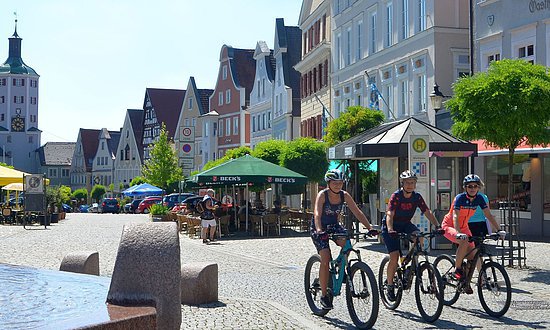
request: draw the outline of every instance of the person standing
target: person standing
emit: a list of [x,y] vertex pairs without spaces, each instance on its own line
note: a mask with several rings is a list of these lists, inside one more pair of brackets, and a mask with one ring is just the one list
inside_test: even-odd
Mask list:
[[208,236],[209,236],[211,242],[216,242],[215,236],[216,226],[216,222],[214,213],[217,208],[217,206],[214,202],[213,198],[215,193],[213,189],[208,189],[202,201],[204,205],[205,209],[201,216],[201,225],[202,229],[201,234],[202,241],[206,244],[209,243]]
[[[333,233],[343,234],[347,233],[346,229],[339,223],[339,217],[342,211],[345,202],[349,208],[358,220],[370,231],[372,227],[364,213],[359,208],[349,193],[343,190],[344,176],[342,172],[337,169],[326,171],[325,178],[327,184],[327,188],[319,192],[316,198],[314,214],[311,225],[310,232],[313,242],[321,258],[321,262],[319,272],[319,280],[321,288],[321,297],[320,302],[324,310],[333,308],[331,299],[327,295],[327,289],[329,277],[329,264],[331,257],[328,234]],[[334,242],[342,247],[346,244],[346,239],[339,239]]]
[[411,221],[418,207],[424,215],[435,227],[439,227],[439,223],[425,202],[421,194],[415,191],[417,180],[416,174],[410,170],[406,170],[400,174],[401,189],[397,190],[392,194],[388,203],[386,214],[382,222],[381,233],[390,258],[387,269],[387,290],[386,294],[389,301],[395,301],[395,287],[393,282],[395,273],[398,266],[399,250],[399,239],[396,237],[397,233],[404,233],[411,234],[420,230]]

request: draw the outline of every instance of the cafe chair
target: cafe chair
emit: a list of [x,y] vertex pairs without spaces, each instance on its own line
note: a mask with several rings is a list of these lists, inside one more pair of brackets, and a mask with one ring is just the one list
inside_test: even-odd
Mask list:
[[263,218],[263,229],[267,237],[268,236],[269,237],[270,230],[271,231],[280,236],[280,231],[279,218],[277,214],[266,214]]

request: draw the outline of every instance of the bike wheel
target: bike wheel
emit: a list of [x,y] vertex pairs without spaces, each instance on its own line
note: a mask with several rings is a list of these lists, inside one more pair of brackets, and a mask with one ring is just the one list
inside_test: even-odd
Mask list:
[[510,307],[512,291],[510,280],[508,275],[503,266],[495,262],[492,261],[484,263],[479,274],[477,286],[478,288],[478,295],[483,308],[491,317],[500,317],[504,315]]
[[400,283],[399,278],[396,271],[394,278],[394,282],[396,293],[395,291],[396,301],[391,301],[387,298],[386,294],[387,288],[387,267],[389,263],[389,256],[386,256],[382,261],[380,265],[379,271],[378,282],[378,287],[380,291],[380,297],[382,301],[386,308],[392,310],[396,309],[399,305],[402,298],[403,290],[402,286]]
[[428,263],[423,263],[417,268],[415,287],[415,296],[418,309],[424,320],[431,323],[437,320],[441,314],[443,306],[442,296],[443,294],[443,288],[440,274],[435,268],[434,266]]
[[449,306],[453,305],[457,301],[459,297],[460,293],[457,289],[458,284],[453,275],[455,262],[454,258],[449,255],[444,254],[437,257],[434,262],[434,266],[439,272],[441,276],[443,288],[443,304]]
[[373,326],[377,319],[379,308],[378,288],[376,282],[374,274],[368,265],[362,262],[357,262],[351,266],[349,277],[349,281],[346,286],[346,297],[347,307],[351,318],[357,328],[363,329],[367,329]]
[[[323,309],[320,302],[321,294],[321,288],[319,280],[319,271],[321,262],[321,258],[318,254],[310,257],[306,265],[304,277],[305,293],[308,304],[314,315],[323,316],[327,314],[330,310]],[[331,282],[329,279],[329,287]]]

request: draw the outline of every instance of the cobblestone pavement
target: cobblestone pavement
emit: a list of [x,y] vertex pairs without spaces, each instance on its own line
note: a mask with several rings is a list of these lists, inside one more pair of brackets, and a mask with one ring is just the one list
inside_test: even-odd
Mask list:
[[[316,251],[308,236],[298,236],[279,238],[249,238],[229,237],[209,245],[182,235],[180,240],[182,263],[194,261],[211,261],[219,264],[219,302],[198,306],[182,306],[182,329],[343,329],[354,328],[347,311],[344,295],[335,298],[335,307],[325,318],[312,315],[307,305],[303,291],[303,273],[308,257]],[[490,318],[481,307],[477,294],[461,296],[454,307],[444,307],[441,318],[432,324],[424,323],[419,316],[412,291],[405,295],[398,309],[392,312],[381,305],[375,329],[392,329],[397,327],[418,328],[481,328],[540,329],[550,327],[550,264],[546,258],[550,252],[550,243],[539,243],[527,242],[527,269],[507,268],[513,287],[512,306],[505,316],[499,319]],[[21,226],[0,226],[0,262],[50,269],[58,269],[62,259],[68,253],[73,251],[94,250],[99,252],[101,276],[111,276],[123,225],[149,221],[146,215],[131,215],[68,214],[67,219],[51,226],[46,230],[37,226],[25,231]],[[356,244],[362,252],[363,258],[378,275],[378,266],[384,255],[384,247],[373,240]]]

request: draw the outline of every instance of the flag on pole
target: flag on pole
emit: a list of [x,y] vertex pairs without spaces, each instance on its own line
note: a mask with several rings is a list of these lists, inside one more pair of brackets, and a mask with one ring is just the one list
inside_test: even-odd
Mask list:
[[370,82],[370,87],[369,104],[369,108],[377,110],[380,110],[379,105],[380,93],[377,88],[375,82],[371,81],[373,82]]

